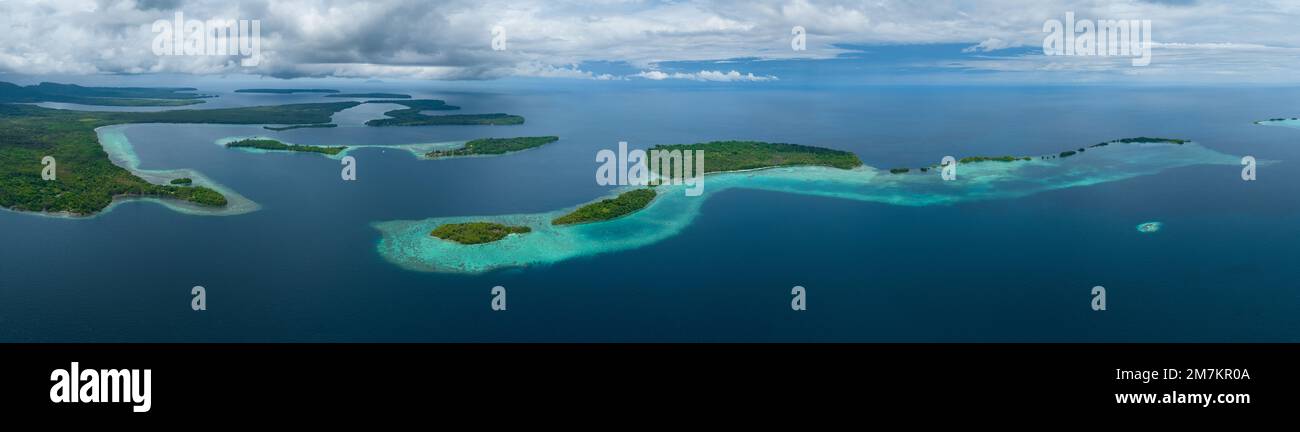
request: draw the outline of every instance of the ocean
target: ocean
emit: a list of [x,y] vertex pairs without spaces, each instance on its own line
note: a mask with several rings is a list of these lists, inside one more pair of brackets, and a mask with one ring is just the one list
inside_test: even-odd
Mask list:
[[[1300,158],[1300,128],[1254,125],[1253,121],[1300,115],[1300,88],[1225,87],[1013,86],[676,87],[515,85],[500,90],[440,89],[435,82],[414,88],[356,89],[405,92],[463,107],[460,113],[512,113],[528,118],[523,126],[361,127],[386,109],[370,104],[337,115],[341,128],[270,131],[257,126],[135,125],[120,127],[145,170],[192,169],[259,204],[256,211],[232,216],[191,216],[150,201],[126,200],[96,217],[72,219],[0,211],[0,340],[63,342],[569,341],[794,342],[1175,342],[1300,341],[1300,287],[1294,266],[1300,259],[1300,175],[1289,167]],[[626,141],[633,147],[732,139],[795,143],[853,151],[869,167],[925,167],[948,155],[1045,155],[1138,135],[1183,138],[1233,160],[1249,154],[1261,161],[1255,181],[1243,181],[1237,164],[1189,164],[1120,179],[949,203],[884,202],[738,186],[708,194],[672,234],[628,248],[587,252],[588,245],[556,262],[469,272],[422,271],[397,264],[380,252],[379,222],[534,214],[569,208],[613,193],[595,182],[595,153]],[[390,145],[556,134],[560,142],[505,156],[423,160]],[[381,145],[356,149],[357,181],[340,180],[340,161],[315,154],[246,152],[217,146],[222,138],[256,135],[313,145]],[[330,101],[318,95],[236,95],[201,80],[188,85],[219,95],[211,107]],[[805,287],[808,310],[794,311],[790,306],[793,286]],[[206,288],[207,311],[190,310],[193,286]],[[506,288],[508,310],[493,312],[491,289]],[[1106,288],[1107,310],[1091,310],[1094,286]],[[1159,232],[1141,233],[1135,226],[1152,220],[1164,224]]]

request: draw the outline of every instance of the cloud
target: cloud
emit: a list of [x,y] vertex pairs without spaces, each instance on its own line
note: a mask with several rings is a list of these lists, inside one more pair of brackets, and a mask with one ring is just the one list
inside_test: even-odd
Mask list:
[[[367,2],[347,0],[0,0],[0,72],[31,74],[249,73],[270,76],[406,77],[428,79],[491,79],[514,76],[590,79],[687,79],[712,82],[771,81],[774,75],[687,69],[674,71],[663,64],[740,59],[819,61],[850,53],[847,45],[965,44],[970,54],[998,53],[1008,48],[1040,46],[1044,20],[1061,19],[1070,10],[1080,19],[1152,19],[1157,42],[1172,44],[1232,44],[1287,49],[1300,47],[1300,33],[1293,30],[1300,17],[1300,5],[1292,0],[1254,0],[1244,3],[1199,2],[1176,0],[1137,2],[1118,0],[957,0],[942,2],[839,0],[693,0],[667,2],[628,0],[579,1],[553,0],[395,0]],[[237,57],[153,55],[151,23],[170,18],[178,10],[193,19],[255,19],[261,21],[263,61],[253,68],[242,68]],[[1041,56],[1031,59],[972,59],[961,66],[995,70],[1037,65],[1088,63]],[[1246,62],[1272,70],[1292,62],[1262,50],[1234,50],[1220,58]],[[1189,73],[1218,74],[1217,56],[1188,56],[1176,64]],[[594,73],[572,66],[591,62],[616,62],[644,72],[630,75]],[[791,50],[791,27],[805,27],[807,51]],[[506,29],[507,50],[492,50],[492,27]],[[1088,66],[1102,71],[1104,62]]]
[[1000,50],[1012,47],[1014,46],[1007,42],[997,38],[989,38],[976,45],[968,47],[961,51],[965,53],[980,52],[986,52]]
[[713,70],[703,70],[693,73],[687,73],[679,72],[667,73],[655,70],[643,71],[633,76],[653,80],[679,79],[686,80],[720,82],[752,82],[773,81],[778,80],[778,77],[769,75],[763,76],[758,76],[751,73],[743,74],[735,70],[724,72]]

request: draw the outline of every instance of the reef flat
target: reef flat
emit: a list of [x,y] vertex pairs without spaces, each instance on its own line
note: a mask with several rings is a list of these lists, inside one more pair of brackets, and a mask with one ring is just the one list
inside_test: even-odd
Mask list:
[[[444,217],[415,220],[380,221],[371,224],[381,233],[375,249],[384,259],[403,268],[417,271],[459,273],[479,273],[497,269],[555,264],[569,259],[638,248],[673,236],[685,229],[698,215],[702,204],[712,195],[731,189],[754,189],[897,205],[916,206],[948,205],[985,200],[1017,198],[1059,189],[1087,186],[1155,174],[1181,167],[1200,165],[1237,165],[1240,158],[1215,151],[1190,141],[1184,144],[1138,142],[1104,146],[1067,158],[1035,158],[998,163],[978,163],[963,167],[959,179],[945,182],[937,171],[929,175],[891,175],[885,170],[867,166],[845,169],[817,166],[780,167],[761,170],[710,174],[702,196],[690,197],[681,192],[685,185],[657,185],[657,197],[639,211],[611,220],[569,225],[553,225],[551,221],[573,211],[566,209],[543,213],[484,216]],[[513,236],[471,247],[430,237],[429,232],[441,225],[466,222],[489,222],[531,228],[529,235]]]

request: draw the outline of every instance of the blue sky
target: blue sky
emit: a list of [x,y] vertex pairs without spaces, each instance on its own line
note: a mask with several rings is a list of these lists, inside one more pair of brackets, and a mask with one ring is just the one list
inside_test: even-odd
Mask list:
[[[786,1],[490,0],[384,0],[367,2],[323,0],[239,1],[173,0],[0,0],[0,74],[33,76],[130,74],[247,75],[287,78],[316,77],[440,80],[554,79],[694,85],[772,86],[849,84],[1057,83],[1142,84],[1149,83],[1292,84],[1300,63],[1300,0],[1243,0],[1223,3],[1198,0],[1002,0],[896,1],[790,0]],[[251,67],[230,56],[159,56],[152,48],[157,36],[152,23],[173,18],[179,11],[188,19],[242,19],[260,22],[261,62]],[[1123,56],[1044,56],[1045,22],[1064,19],[1069,11],[1079,20],[1144,20],[1152,23],[1151,63],[1139,67]],[[792,50],[793,28],[804,28],[804,50]],[[494,28],[503,29],[506,50],[493,50]]]

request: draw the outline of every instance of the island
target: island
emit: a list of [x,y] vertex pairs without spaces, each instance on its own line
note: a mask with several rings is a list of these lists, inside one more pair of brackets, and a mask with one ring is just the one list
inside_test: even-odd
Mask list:
[[211,96],[192,93],[187,93],[198,90],[193,88],[139,88],[85,87],[77,85],[43,82],[39,84],[25,87],[6,82],[0,82],[0,103],[29,103],[52,102],[99,106],[183,106],[204,103],[203,99]]
[[469,141],[461,148],[445,150],[436,150],[426,153],[426,157],[433,158],[479,155],[499,155],[534,148],[557,141],[560,137],[554,136],[543,136],[537,137],[495,138],[476,139]]
[[337,124],[329,123],[322,124],[291,125],[282,127],[266,126],[262,128],[273,131],[284,131],[296,129],[307,128],[333,128],[338,126]]
[[1158,232],[1162,227],[1162,223],[1153,221],[1154,222],[1145,222],[1140,224],[1136,227],[1139,232],[1144,233],[1151,233]]
[[823,166],[844,169],[850,169],[864,165],[853,152],[795,144],[729,140],[690,144],[655,145],[650,151],[667,151],[688,150],[703,151],[705,155],[705,173],[748,170],[777,167],[806,165]]
[[1091,147],[1102,147],[1114,143],[1128,144],[1129,143],[1160,143],[1181,145],[1191,141],[1190,140],[1169,138],[1149,137],[1142,136],[1144,137],[1127,138],[1104,142],[1092,145]]
[[277,94],[313,93],[339,93],[339,90],[327,89],[285,89],[263,88],[254,88],[252,89],[241,89],[235,90],[235,93]]
[[1000,156],[996,157],[984,156],[971,156],[962,158],[957,162],[964,164],[970,163],[991,162],[989,161],[998,162],[1010,162],[1022,160],[1030,160],[1033,158],[1026,156],[1022,156],[1018,157],[1014,156]]
[[[1170,144],[1181,145],[1192,141],[1184,139],[1151,137],[1144,137],[1126,138],[1103,142],[1086,147],[1082,147],[1053,154],[1039,156],[1038,159],[1045,159],[1068,158],[1086,152],[1088,148],[1103,147],[1112,144],[1127,144],[1136,143],[1159,144]],[[963,157],[957,161],[961,164],[988,162],[1000,162],[1007,163],[1012,162],[1031,161],[1035,157],[1027,156],[1006,156],[973,156]],[[912,171],[908,168],[893,168],[888,171],[893,174],[905,174]],[[919,172],[927,172],[932,169],[938,169],[942,165],[934,164],[927,167],[919,168]]]
[[169,183],[175,185],[191,185],[194,181],[190,178],[178,178],[170,181]]
[[[197,110],[186,109],[149,112],[117,112],[57,110],[26,104],[41,101],[47,95],[76,86],[57,84],[42,87],[55,90],[29,94],[19,103],[0,103],[0,206],[19,211],[46,212],[82,216],[96,213],[108,207],[115,197],[146,196],[176,199],[204,206],[226,206],[227,200],[220,192],[201,185],[153,184],[112,162],[99,142],[95,129],[111,125],[141,123],[262,124],[311,124],[328,123],[335,112],[360,105],[355,101]],[[159,96],[189,89],[82,88],[74,91],[87,91],[104,98],[125,98],[141,104],[149,103]],[[57,160],[56,180],[44,180],[41,175],[43,167],[40,162],[47,155]],[[0,83],[0,89],[12,90],[19,87],[8,83]],[[13,98],[0,97],[0,101],[14,102]]]
[[387,93],[340,93],[336,94],[329,94],[324,97],[337,98],[364,98],[387,99],[410,99],[413,97],[405,94]]
[[369,126],[381,127],[386,126],[418,126],[441,125],[515,125],[524,123],[524,117],[502,113],[480,114],[436,115],[422,114],[425,111],[457,110],[461,107],[445,104],[443,100],[371,100],[364,103],[387,103],[403,105],[407,108],[385,112],[389,118],[369,120],[365,124]]
[[452,223],[439,226],[430,232],[431,236],[468,245],[487,243],[500,240],[512,234],[523,234],[531,232],[531,228],[524,226],[512,226],[489,222],[467,222],[465,223]]
[[572,212],[551,220],[553,225],[567,225],[610,220],[638,211],[650,204],[656,196],[656,191],[651,188],[643,188],[622,193],[616,197],[581,206]]
[[327,155],[336,155],[348,148],[345,146],[317,146],[309,145],[287,144],[277,140],[262,138],[251,138],[230,142],[224,145],[229,148],[251,148],[275,151],[310,152],[326,154]]
[[1262,125],[1268,122],[1273,122],[1296,121],[1300,121],[1300,118],[1294,117],[1290,118],[1272,118],[1265,120],[1252,122],[1257,125]]

